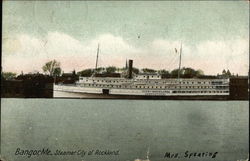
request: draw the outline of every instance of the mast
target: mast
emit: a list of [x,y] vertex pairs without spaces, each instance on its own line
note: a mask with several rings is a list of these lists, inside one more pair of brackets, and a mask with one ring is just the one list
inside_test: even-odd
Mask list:
[[99,46],[100,46],[98,42],[97,54],[96,61],[95,69],[95,73],[97,70],[98,61],[99,51]]
[[178,75],[178,79],[180,79],[180,74],[181,64],[181,60],[182,48],[182,44],[181,42],[180,53],[179,66]]
[[146,159],[149,161],[149,147],[148,147]]

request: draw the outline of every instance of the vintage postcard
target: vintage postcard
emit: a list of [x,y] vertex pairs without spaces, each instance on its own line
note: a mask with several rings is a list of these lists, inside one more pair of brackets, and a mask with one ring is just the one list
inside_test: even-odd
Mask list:
[[249,31],[249,0],[237,1],[66,1],[26,1],[4,0],[2,4],[2,21],[1,86],[1,152],[0,159],[4,161],[141,161],[248,161],[249,155]]

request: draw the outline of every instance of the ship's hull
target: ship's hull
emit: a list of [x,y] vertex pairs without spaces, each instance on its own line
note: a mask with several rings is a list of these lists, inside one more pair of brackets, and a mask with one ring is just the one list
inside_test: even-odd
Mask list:
[[149,95],[123,94],[111,94],[95,93],[71,91],[59,90],[54,89],[54,98],[78,98],[97,99],[144,99],[163,100],[228,100],[228,95],[181,95],[183,96],[177,95]]

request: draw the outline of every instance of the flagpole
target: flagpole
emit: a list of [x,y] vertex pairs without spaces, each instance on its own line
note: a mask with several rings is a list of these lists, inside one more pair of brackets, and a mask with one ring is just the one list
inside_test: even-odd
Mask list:
[[180,79],[180,74],[181,64],[181,60],[182,48],[182,44],[181,42],[180,53],[179,66],[178,75],[178,79]]
[[99,46],[100,46],[98,42],[97,54],[96,61],[95,71],[97,72],[98,59],[99,51]]

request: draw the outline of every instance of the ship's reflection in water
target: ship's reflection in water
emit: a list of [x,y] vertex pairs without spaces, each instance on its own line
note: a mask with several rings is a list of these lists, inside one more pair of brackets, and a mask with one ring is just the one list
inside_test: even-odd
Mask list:
[[[214,161],[235,161],[241,159],[247,158],[249,149],[248,145],[249,135],[248,131],[249,123],[249,114],[248,101],[179,101],[157,100],[132,100],[66,99],[2,99],[1,106],[2,110],[1,127],[1,155],[5,160],[12,161],[61,161],[65,160],[104,161],[139,161],[146,160],[155,161],[172,160],[164,157],[166,152],[183,154],[187,151],[192,152],[218,152]],[[24,149],[49,149],[53,152],[57,150],[66,151],[80,150],[85,151],[100,149],[101,150],[119,150],[119,155],[65,155],[31,156],[30,158],[15,154],[17,148]],[[210,161],[212,157],[205,157],[201,159],[195,157],[192,160]],[[190,160],[186,158],[173,158],[177,161]]]

